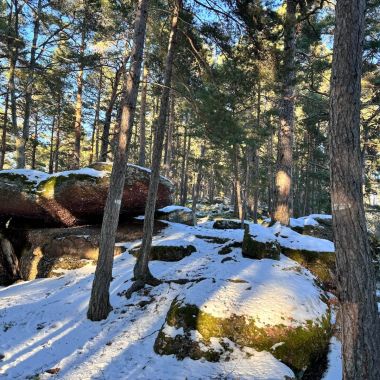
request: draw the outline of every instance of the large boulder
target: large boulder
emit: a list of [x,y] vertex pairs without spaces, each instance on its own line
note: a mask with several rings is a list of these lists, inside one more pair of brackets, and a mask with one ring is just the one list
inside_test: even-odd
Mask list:
[[[189,357],[195,360],[202,359],[213,362],[219,361],[223,353],[232,349],[231,345],[226,343],[226,339],[241,347],[248,347],[258,350],[271,352],[274,357],[280,360],[299,374],[324,361],[327,352],[331,330],[329,311],[327,306],[321,299],[324,295],[312,284],[312,280],[299,275],[290,266],[286,272],[274,265],[271,271],[265,275],[272,280],[265,286],[253,277],[254,281],[239,279],[220,280],[216,279],[207,279],[194,284],[172,302],[164,323],[156,339],[154,347],[156,353],[163,355],[175,355],[179,360]],[[272,290],[278,276],[279,281],[277,293],[272,293],[267,302],[262,294],[269,294],[268,285]],[[290,280],[285,282],[284,277]]]
[[[26,170],[8,170],[0,172],[0,219],[12,217],[19,219],[39,220],[46,224],[73,226],[88,223],[95,223],[101,221],[109,187],[110,175],[112,167],[112,163],[97,163],[88,168],[63,172],[50,175],[41,172]],[[149,169],[129,164],[127,168],[126,180],[122,197],[120,215],[135,216],[144,212],[148,192],[150,177]],[[157,209],[172,204],[172,183],[164,177],[160,177],[157,198]]]

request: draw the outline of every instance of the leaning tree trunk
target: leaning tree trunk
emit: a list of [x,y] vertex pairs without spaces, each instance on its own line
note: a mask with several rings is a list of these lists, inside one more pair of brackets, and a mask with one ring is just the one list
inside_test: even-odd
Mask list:
[[296,12],[297,0],[287,0],[287,6],[285,23],[284,28],[284,58],[281,73],[283,80],[283,91],[280,109],[280,123],[278,135],[278,149],[277,164],[275,182],[275,205],[274,220],[279,222],[285,225],[289,225],[291,197],[293,156],[292,152],[294,121],[294,98],[295,76],[296,28],[295,30],[296,20]]
[[112,309],[109,298],[109,290],[112,274],[113,258],[116,232],[118,224],[122,193],[124,187],[128,156],[128,151],[134,119],[139,85],[144,47],[146,28],[148,9],[148,0],[139,0],[135,19],[132,58],[130,71],[126,77],[125,90],[123,96],[119,135],[118,136],[118,143],[115,150],[114,161],[111,174],[109,190],[104,212],[100,240],[99,256],[96,269],[87,316],[91,320],[95,321],[105,319]]
[[18,147],[17,156],[17,168],[25,168],[26,162],[26,145],[28,141],[29,137],[30,125],[30,120],[32,104],[32,98],[36,60],[37,42],[39,33],[41,13],[42,13],[42,0],[38,0],[37,8],[37,12],[35,16],[34,23],[33,37],[31,49],[30,54],[30,59],[28,69],[28,74],[26,86],[25,99],[25,106],[23,128],[22,133],[22,137],[20,143]]
[[163,88],[161,98],[159,115],[157,120],[153,150],[151,171],[151,176],[145,212],[142,247],[134,268],[135,288],[141,287],[146,283],[151,281],[153,277],[149,271],[148,264],[151,247],[154,222],[154,216],[159,178],[164,139],[165,135],[166,117],[168,112],[170,91],[176,40],[180,10],[182,5],[182,0],[175,0],[171,26],[171,31],[169,39],[168,50],[165,67]]
[[337,285],[342,317],[343,365],[343,378],[347,380],[365,379],[370,380],[380,380],[380,323],[376,301],[375,278],[374,269],[368,240],[363,202],[362,181],[362,166],[360,146],[360,104],[362,55],[364,38],[365,16],[365,0],[338,0],[336,6],[336,23],[331,83],[330,106],[330,131],[331,193],[334,241],[336,249]]

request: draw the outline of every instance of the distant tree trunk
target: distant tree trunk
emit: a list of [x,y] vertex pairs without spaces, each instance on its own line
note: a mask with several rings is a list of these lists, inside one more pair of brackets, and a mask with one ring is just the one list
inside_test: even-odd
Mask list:
[[237,209],[235,211],[239,219],[242,220],[243,218],[243,205],[242,201],[241,182],[240,178],[239,161],[239,147],[236,143],[233,148],[233,163],[234,177],[234,181],[236,197],[236,207]]
[[109,290],[112,274],[113,258],[116,232],[118,224],[121,201],[125,180],[128,157],[128,150],[134,121],[144,48],[148,8],[148,0],[139,0],[136,12],[133,39],[133,50],[131,56],[131,67],[129,72],[125,79],[122,103],[122,109],[119,132],[118,141],[115,151],[113,167],[111,173],[109,190],[104,212],[100,240],[99,256],[95,273],[87,316],[90,320],[97,321],[107,318],[108,314],[112,309],[109,299]]
[[139,148],[139,152],[138,165],[145,167],[146,163],[146,116],[147,94],[147,90],[148,70],[147,65],[145,62],[143,73],[141,97],[140,120]]
[[171,170],[173,151],[173,136],[175,125],[175,99],[173,91],[171,93],[170,99],[170,103],[169,120],[167,134],[167,147],[164,166],[164,175],[169,178],[173,177],[172,176],[172,170]]
[[79,53],[79,66],[77,76],[77,91],[75,109],[75,113],[74,130],[75,134],[74,147],[74,167],[79,169],[80,165],[81,143],[81,135],[82,129],[81,125],[82,121],[82,97],[84,82],[84,58],[86,41],[87,15],[88,10],[87,7],[87,0],[84,0],[84,13],[82,25],[81,30],[81,43]]
[[360,102],[362,57],[365,23],[365,0],[338,0],[336,4],[336,21],[331,82],[330,107],[330,128],[329,141],[331,169],[331,196],[333,219],[333,230],[336,253],[337,285],[342,317],[341,333],[343,344],[343,379],[348,380],[380,380],[380,323],[376,298],[375,278],[374,267],[369,245],[363,203],[362,180],[362,166],[360,146]]
[[194,221],[194,225],[197,225],[196,210],[200,192],[201,185],[203,174],[203,161],[205,156],[206,148],[204,145],[201,145],[201,149],[200,158],[198,164],[198,171],[194,188],[194,190],[192,202],[192,209]]
[[283,91],[280,109],[280,123],[278,137],[278,150],[276,174],[275,205],[274,220],[279,222],[285,225],[289,225],[291,197],[293,155],[292,151],[294,123],[294,99],[295,77],[296,28],[296,14],[297,0],[286,0],[287,6],[284,30],[284,59],[281,73],[283,80]]
[[[118,96],[118,89],[122,73],[124,69],[124,65],[121,65],[116,71],[114,81],[112,86],[112,90],[110,99],[107,107],[103,129],[102,138],[101,137],[100,161],[106,161],[108,152],[109,142],[110,129],[113,109]],[[125,61],[127,62],[129,57],[127,57]]]
[[36,168],[36,156],[38,144],[38,114],[36,111],[35,118],[35,123],[34,134],[32,144],[32,155],[31,168],[34,169]]
[[57,120],[56,125],[56,138],[54,154],[54,159],[53,157],[54,165],[54,172],[58,172],[59,166],[59,155],[60,141],[60,137],[61,117],[61,107],[62,109],[61,102],[61,95],[58,100]]
[[8,123],[8,118],[9,98],[9,87],[7,87],[5,98],[4,113],[3,127],[2,131],[1,148],[0,166],[0,170],[3,170],[4,165],[5,161],[6,149],[7,127]]
[[[155,137],[153,149],[151,172],[151,176],[145,212],[143,235],[143,239],[140,252],[134,269],[135,289],[144,286],[145,283],[154,281],[149,269],[148,264],[151,247],[154,221],[154,216],[158,186],[159,182],[160,168],[165,134],[166,116],[168,112],[171,82],[177,32],[178,28],[179,15],[182,5],[182,0],[174,0],[174,8],[172,17],[171,28],[167,53],[161,98],[159,115],[157,120]],[[132,286],[131,290],[134,290]]]
[[[98,128],[100,109],[101,93],[103,89],[102,87],[103,81],[103,72],[102,68],[100,68],[98,90],[96,103],[94,120],[93,124],[91,140],[91,152],[89,162],[90,165],[93,161],[94,157],[94,151],[96,151],[95,147],[96,143],[96,139],[98,132]],[[96,161],[98,159],[97,152],[95,152],[95,157]]]
[[48,168],[49,174],[53,173],[54,155],[54,136],[56,120],[56,115],[54,115],[53,118],[51,132],[50,141],[50,145],[49,164],[49,170]]
[[17,152],[17,168],[25,168],[26,162],[26,145],[28,141],[29,137],[30,123],[30,119],[32,104],[32,99],[34,79],[35,72],[36,58],[37,44],[39,32],[41,14],[42,12],[42,0],[38,0],[37,7],[37,13],[35,14],[34,23],[33,37],[31,49],[30,54],[30,62],[29,60],[27,79],[25,97],[25,106],[23,128],[22,132],[22,136]]
[[272,162],[273,158],[273,130],[271,130],[270,134],[270,138],[268,142],[268,156],[269,168],[268,189],[268,214],[272,216],[274,211],[273,207],[274,195],[274,183],[273,166]]
[[[12,21],[13,17],[14,17],[14,28],[15,32],[14,35],[8,35],[8,49],[10,53],[9,60],[9,78],[8,87],[10,92],[11,104],[11,114],[12,126],[13,132],[16,138],[16,150],[21,143],[20,141],[18,128],[17,121],[17,104],[16,97],[15,74],[16,64],[18,59],[19,45],[18,38],[19,40],[19,11],[18,0],[13,0],[10,4],[10,11],[8,19],[8,24],[10,29],[12,29]],[[14,4],[14,16],[13,16],[13,6]]]

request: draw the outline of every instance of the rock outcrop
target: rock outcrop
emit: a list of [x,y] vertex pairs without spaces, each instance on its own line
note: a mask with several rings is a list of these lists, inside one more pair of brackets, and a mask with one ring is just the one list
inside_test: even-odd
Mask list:
[[[235,279],[225,283],[218,281],[206,279],[193,285],[184,297],[179,297],[173,301],[167,314],[165,322],[156,339],[154,347],[156,353],[163,355],[174,355],[180,360],[189,357],[195,360],[202,359],[212,362],[216,362],[231,349],[231,343],[241,347],[250,347],[260,351],[264,350],[270,352],[297,373],[301,374],[305,371],[313,371],[312,367],[325,358],[328,348],[331,331],[330,317],[328,309],[323,307],[322,301],[315,300],[316,304],[310,303],[311,308],[326,310],[315,319],[309,315],[305,315],[299,320],[292,319],[290,315],[285,316],[290,310],[282,310],[280,305],[273,304],[271,315],[261,312],[259,300],[256,308],[245,307],[242,302],[255,304],[253,296],[259,297],[259,293],[248,281]],[[281,310],[282,315],[277,316],[280,323],[270,319]],[[307,310],[301,305],[297,305],[300,311],[298,317]],[[211,292],[216,288],[216,295]],[[309,308],[307,313],[312,312]]]
[[[28,170],[6,170],[0,172],[0,219],[4,220],[12,217],[17,219],[38,221],[46,225],[53,225],[74,226],[89,223],[93,224],[101,221],[108,191],[110,175],[112,164],[108,163],[96,163],[90,167],[77,170],[63,172],[50,175],[40,172]],[[128,165],[124,190],[121,202],[121,215],[134,216],[144,213],[150,178],[150,170],[134,165]],[[157,208],[161,208],[173,203],[171,198],[173,186],[170,181],[161,176],[158,189],[157,200]]]
[[190,208],[175,205],[171,205],[157,210],[155,216],[156,219],[177,223],[193,226],[194,224],[195,218],[194,214]]
[[[6,230],[7,238],[0,236],[0,286],[10,284],[18,279],[27,280],[56,276],[61,274],[63,270],[79,268],[90,263],[96,263],[99,253],[100,226],[81,226],[83,227],[61,228],[11,229]],[[130,221],[119,226],[116,237],[116,242],[125,242],[143,238],[142,221]],[[115,257],[125,251],[124,247],[116,244],[114,251]],[[155,222],[155,233],[166,227],[163,223]],[[15,263],[12,271],[9,262]],[[7,255],[2,249],[3,245],[6,249]]]
[[255,259],[263,259],[265,258],[279,260],[280,256],[280,247],[277,241],[275,236],[270,229],[257,224],[251,224],[247,226],[246,225],[243,242],[242,251],[243,256]]

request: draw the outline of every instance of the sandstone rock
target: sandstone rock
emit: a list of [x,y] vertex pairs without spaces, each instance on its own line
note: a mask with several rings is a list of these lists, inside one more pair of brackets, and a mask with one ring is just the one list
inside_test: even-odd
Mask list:
[[[71,226],[87,223],[96,223],[101,221],[108,191],[110,174],[112,164],[106,163],[95,163],[92,167],[48,175],[37,171],[20,170],[4,171],[0,172],[0,217],[6,218],[13,217],[20,219],[26,219],[43,221],[45,225],[51,224]],[[128,165],[124,190],[121,202],[121,215],[135,216],[144,213],[150,178],[150,170],[133,165]],[[157,199],[157,209],[171,204],[172,183],[164,177],[160,177]]]
[[[50,277],[59,274],[59,270],[66,269],[76,269],[89,263],[96,262],[99,252],[100,226],[83,226],[85,227],[61,228],[21,229],[7,230],[7,236],[11,241],[19,258],[20,268],[20,275],[22,279],[27,280],[44,277]],[[130,221],[119,226],[116,237],[116,242],[125,242],[142,238],[142,221]],[[116,245],[114,251],[115,256],[121,254],[125,249],[121,246]],[[165,227],[161,222],[155,222],[155,233]]]

